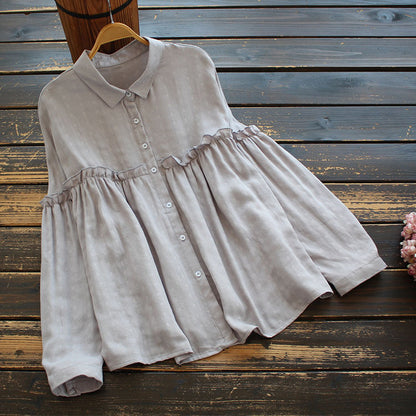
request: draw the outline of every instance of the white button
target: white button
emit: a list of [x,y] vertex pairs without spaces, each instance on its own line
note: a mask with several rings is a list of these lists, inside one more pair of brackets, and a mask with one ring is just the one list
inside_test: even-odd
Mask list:
[[153,173],[157,172],[157,168],[156,167],[152,167],[151,170],[152,174]]
[[171,206],[172,208],[172,203],[171,202],[167,202],[166,205],[166,207],[170,208]]
[[148,146],[148,144],[147,143],[143,143],[142,147],[146,149]]
[[137,124],[141,121],[137,118],[134,118],[133,121],[134,124]]
[[201,270],[200,272],[199,270],[195,272],[195,276],[200,277],[202,275]]
[[133,94],[129,91],[127,91],[126,94],[127,97],[129,97]]
[[186,238],[186,236],[182,234],[182,235],[179,236],[180,240],[184,241]]

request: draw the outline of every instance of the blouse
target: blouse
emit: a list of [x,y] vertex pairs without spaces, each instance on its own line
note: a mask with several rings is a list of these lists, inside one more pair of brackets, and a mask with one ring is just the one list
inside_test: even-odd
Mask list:
[[208,53],[198,46],[163,41],[145,35],[149,46],[135,39],[112,54],[97,52],[91,61],[85,49],[73,65],[43,87],[38,99],[38,116],[44,141],[48,173],[48,190],[42,201],[40,302],[41,309],[42,362],[52,393],[57,396],[75,396],[97,390],[103,385],[103,362],[112,371],[136,362],[148,364],[172,358],[179,365],[211,356],[232,345],[243,344],[252,332],[271,338],[292,323],[314,299],[334,296],[333,288],[342,296],[386,267],[373,241],[353,214],[310,170],[254,124],[245,125],[234,117],[221,87],[215,65]]

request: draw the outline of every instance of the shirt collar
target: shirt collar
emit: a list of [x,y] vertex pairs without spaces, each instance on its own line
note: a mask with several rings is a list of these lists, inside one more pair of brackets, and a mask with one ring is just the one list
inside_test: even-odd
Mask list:
[[119,64],[129,60],[138,55],[140,51],[149,50],[146,66],[140,77],[133,82],[127,89],[131,91],[143,98],[147,97],[149,91],[163,52],[164,42],[148,36],[142,36],[149,41],[149,45],[146,45],[136,39],[111,54],[97,52],[91,61],[88,55],[89,49],[84,49],[80,56],[74,64],[73,68],[77,75],[99,96],[111,107],[114,107],[125,95],[127,91],[109,83],[96,68]]

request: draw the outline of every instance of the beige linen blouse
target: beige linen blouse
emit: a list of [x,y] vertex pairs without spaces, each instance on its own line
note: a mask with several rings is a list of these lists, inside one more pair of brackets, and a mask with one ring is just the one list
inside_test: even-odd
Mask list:
[[161,41],[145,35],[149,46],[135,40],[112,54],[98,52],[91,61],[85,49],[74,65],[42,88],[38,104],[38,113],[45,144],[48,172],[48,194],[42,199],[41,270],[41,301],[42,361],[53,395],[74,396],[97,390],[103,385],[103,361],[111,371],[136,362],[148,364],[172,358],[179,365],[211,356],[232,345],[244,343],[252,331],[266,337],[273,337],[296,319],[312,301],[334,295],[331,284],[341,296],[385,268],[386,264],[379,255],[376,245],[353,214],[326,186],[292,155],[253,124],[245,125],[234,118],[223,93],[213,61],[203,49],[193,45]]

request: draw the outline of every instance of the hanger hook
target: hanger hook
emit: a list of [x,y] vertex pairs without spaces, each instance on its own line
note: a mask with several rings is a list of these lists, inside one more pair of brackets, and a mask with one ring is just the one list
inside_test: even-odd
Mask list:
[[112,12],[110,1],[111,0],[106,0],[108,1],[109,11],[111,22],[112,23],[114,23]]

